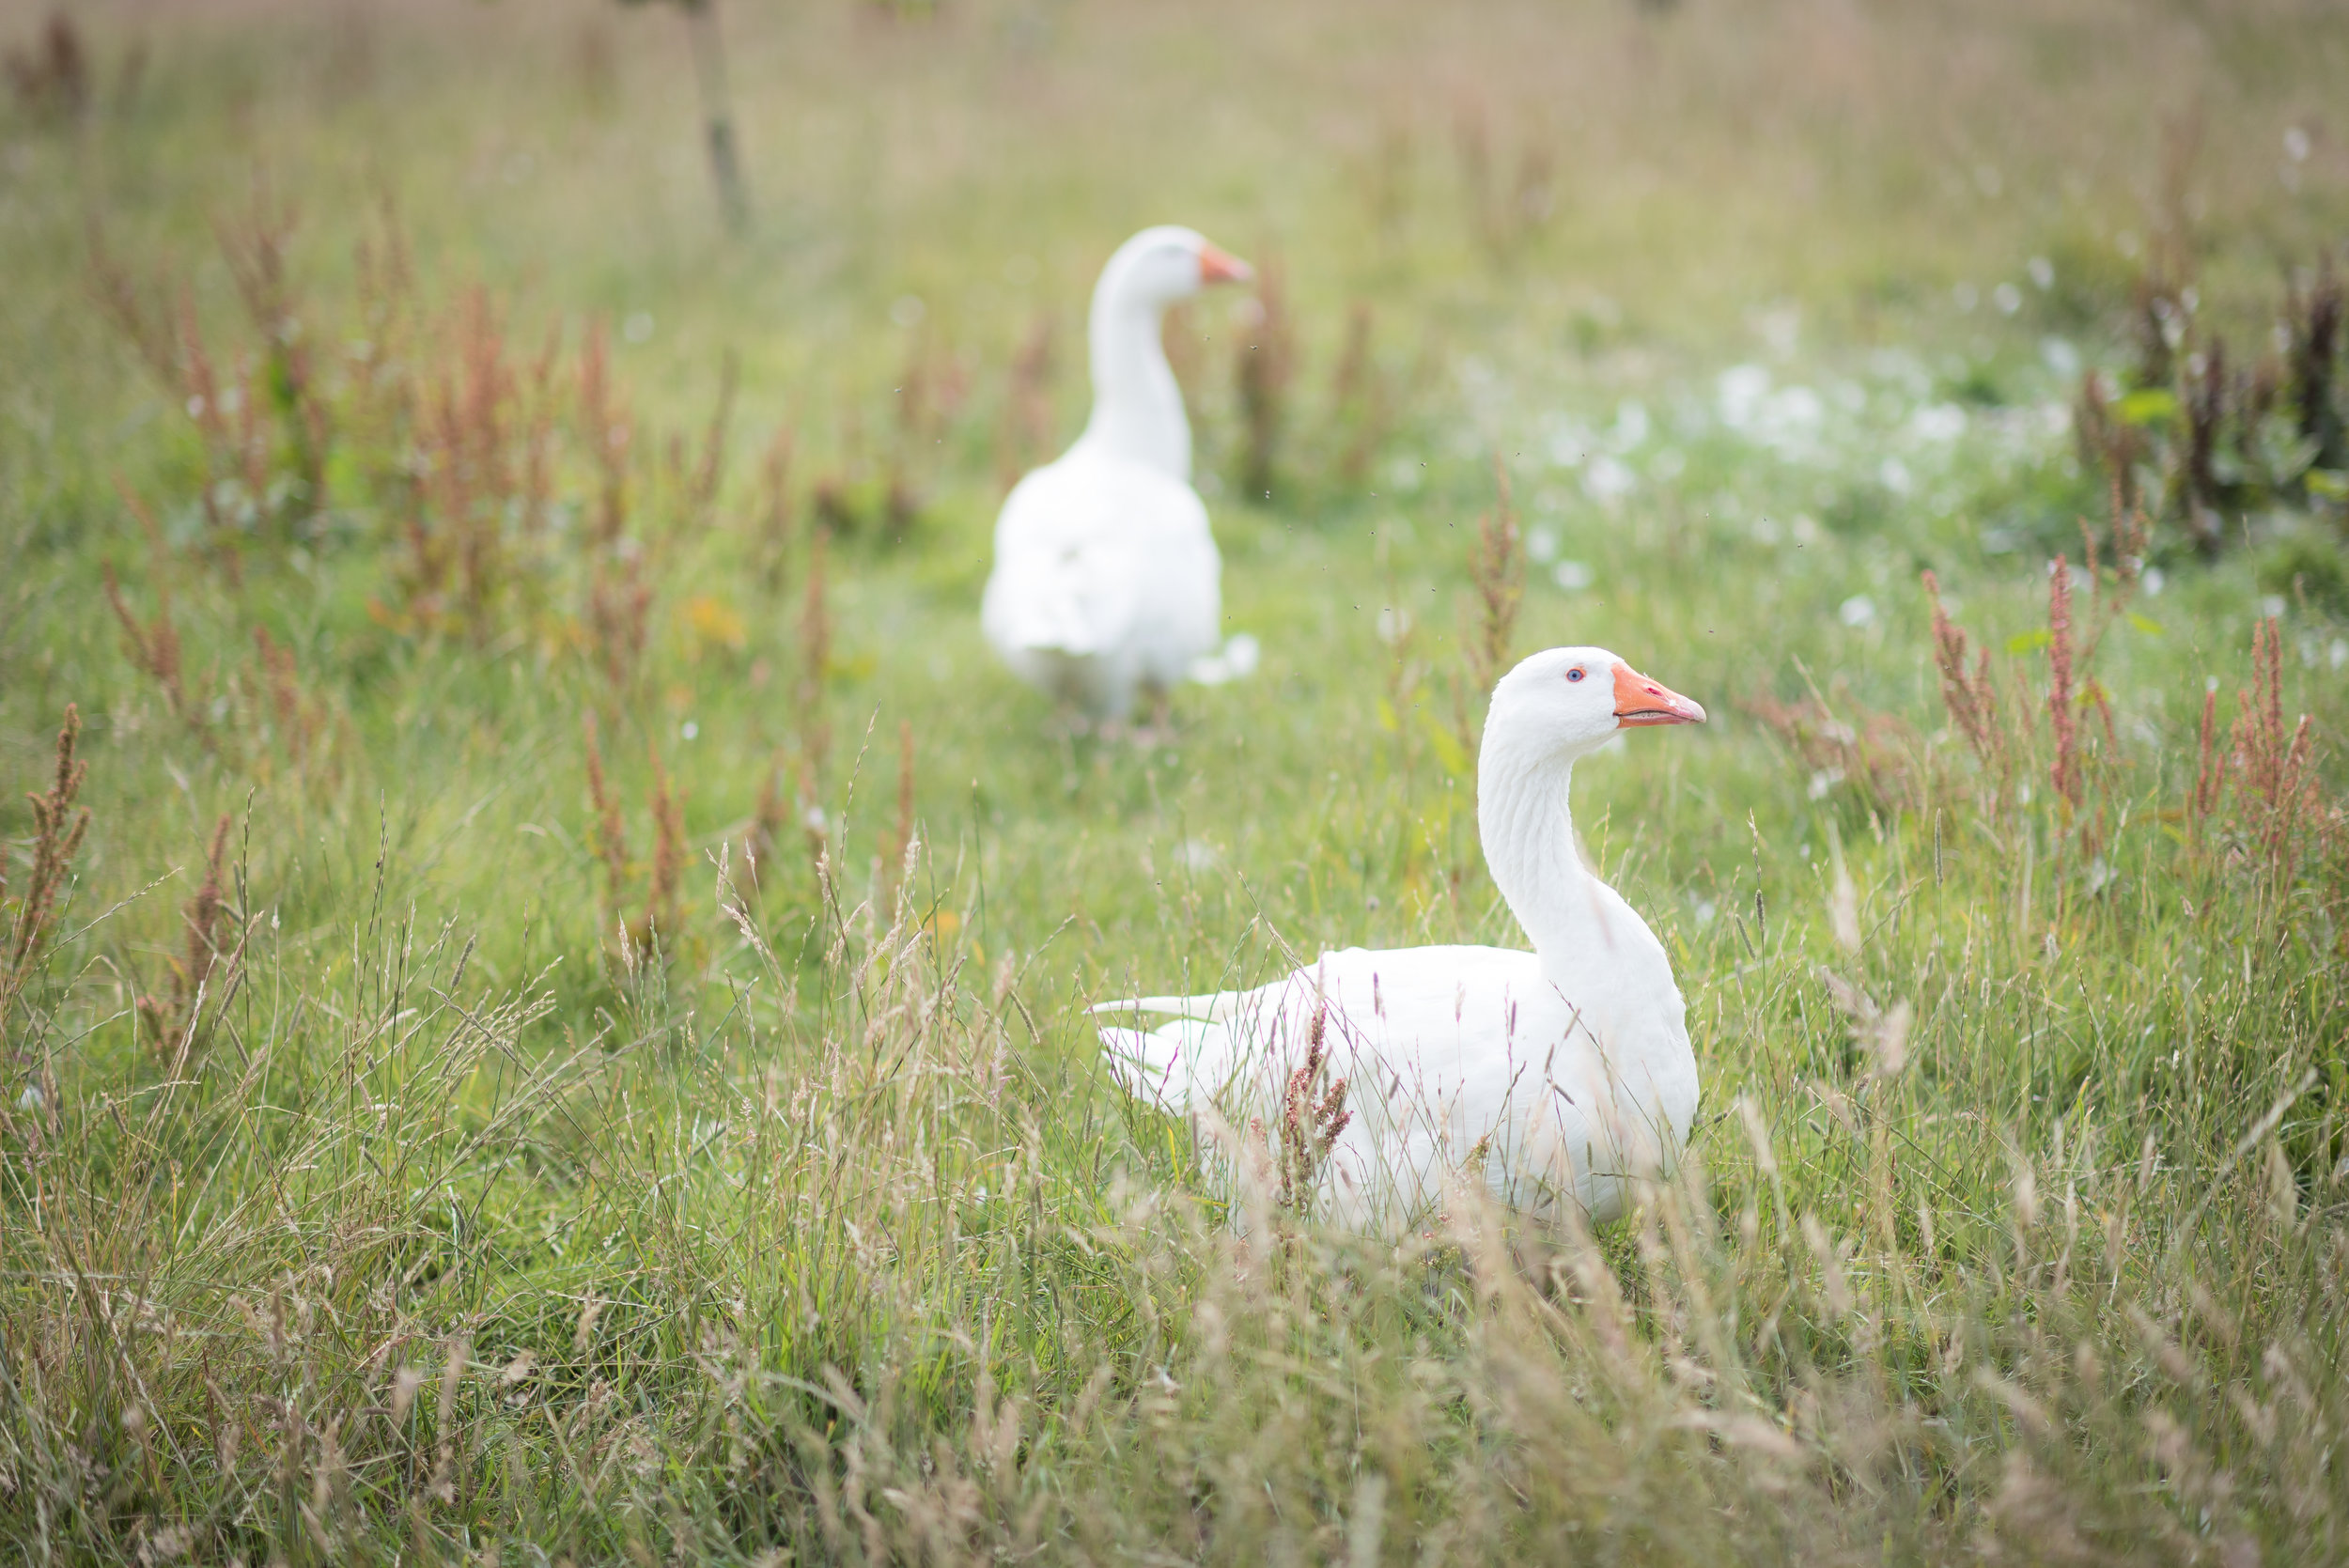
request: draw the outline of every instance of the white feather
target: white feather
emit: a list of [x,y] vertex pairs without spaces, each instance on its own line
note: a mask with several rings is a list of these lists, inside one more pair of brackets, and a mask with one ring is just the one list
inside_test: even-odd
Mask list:
[[995,533],[995,565],[984,595],[982,629],[998,654],[1021,679],[1103,720],[1123,719],[1143,687],[1161,692],[1189,677],[1219,683],[1254,668],[1254,640],[1237,638],[1219,651],[1221,564],[1205,506],[1190,482],[1190,431],[1180,394],[1159,340],[1163,308],[1200,287],[1206,242],[1191,230],[1169,227],[1145,230],[1119,247],[1096,286],[1089,330],[1095,407],[1085,431],[1062,458],[1023,476],[1003,504]]
[[1220,559],[1204,505],[1190,488],[1151,468],[1081,444],[1062,458],[1023,477],[1006,501],[996,528],[996,564],[983,600],[982,626],[991,645],[1019,677],[1101,718],[1124,717],[1142,684],[1168,689],[1184,679],[1195,659],[1215,646],[1221,621]]
[[[1479,1178],[1503,1204],[1539,1216],[1569,1203],[1600,1221],[1623,1211],[1636,1178],[1666,1170],[1688,1136],[1700,1091],[1680,994],[1665,950],[1634,909],[1581,863],[1566,805],[1572,764],[1618,734],[1612,656],[1587,648],[1538,654],[1503,679],[1488,719],[1479,770],[1479,823],[1495,880],[1533,941],[1533,953],[1476,945],[1337,951],[1255,990],[1099,1003],[1104,1048],[1119,1082],[1145,1103],[1231,1127],[1279,1128],[1287,1087],[1320,1028],[1328,1061],[1316,1094],[1343,1078],[1349,1121],[1330,1150],[1315,1200],[1341,1224],[1391,1231],[1423,1222],[1457,1172]],[[1703,711],[1679,698],[1686,722]],[[1145,1030],[1144,1017],[1174,1017]]]

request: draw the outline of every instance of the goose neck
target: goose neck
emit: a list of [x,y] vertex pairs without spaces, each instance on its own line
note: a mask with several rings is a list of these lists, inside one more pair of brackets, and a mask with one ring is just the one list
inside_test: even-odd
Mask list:
[[1583,949],[1604,921],[1599,881],[1582,863],[1570,811],[1573,757],[1555,753],[1531,754],[1488,732],[1480,754],[1478,809],[1480,836],[1488,868],[1500,892],[1548,968],[1565,955]]
[[1190,478],[1190,436],[1179,386],[1166,359],[1161,339],[1162,309],[1157,303],[1131,297],[1114,272],[1103,277],[1093,297],[1089,326],[1089,356],[1095,403],[1082,441],[1117,458],[1145,463],[1186,484]]

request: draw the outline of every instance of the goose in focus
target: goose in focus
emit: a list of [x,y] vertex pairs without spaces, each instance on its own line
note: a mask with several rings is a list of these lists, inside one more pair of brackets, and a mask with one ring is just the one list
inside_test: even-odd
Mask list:
[[1486,1188],[1505,1206],[1538,1218],[1573,1203],[1594,1223],[1620,1215],[1634,1178],[1668,1170],[1687,1137],[1700,1091],[1683,1005],[1666,951],[1636,910],[1583,863],[1569,813],[1573,765],[1626,728],[1703,722],[1704,710],[1598,647],[1564,647],[1534,654],[1501,678],[1492,695],[1478,761],[1478,825],[1488,869],[1534,951],[1465,945],[1335,952],[1259,989],[1190,997],[1148,997],[1097,1005],[1106,1018],[1173,1016],[1154,1030],[1111,1024],[1100,1030],[1112,1072],[1131,1094],[1168,1110],[1278,1127],[1291,1111],[1324,1107],[1323,1131],[1342,1120],[1310,1194],[1318,1211],[1353,1229],[1397,1233],[1439,1204],[1448,1174],[1480,1159]]
[[1208,284],[1251,279],[1252,270],[1186,227],[1147,228],[1125,242],[1106,264],[1092,297],[1088,333],[1094,407],[1086,428],[1066,454],[1019,479],[1003,505],[996,526],[994,567],[983,598],[982,629],[1001,658],[1020,678],[1099,722],[1122,722],[1144,688],[1159,701],[1186,675],[1213,682],[1253,668],[1253,639],[1237,638],[1221,650],[1220,562],[1205,506],[1190,485],[1190,434],[1179,388],[1165,356],[1160,336],[1163,311]]

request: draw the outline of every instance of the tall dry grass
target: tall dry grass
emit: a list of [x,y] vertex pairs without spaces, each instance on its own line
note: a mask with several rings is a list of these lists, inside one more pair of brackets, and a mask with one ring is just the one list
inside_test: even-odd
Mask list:
[[[722,862],[717,893],[760,963],[723,1018],[690,1009],[639,965],[597,1033],[531,1053],[524,1034],[552,1003],[541,982],[485,988],[458,932],[370,916],[343,983],[288,1005],[230,1007],[145,1102],[8,1110],[15,1286],[8,1298],[8,1511],[31,1554],[317,1560],[537,1549],[575,1559],[733,1555],[863,1561],[1173,1554],[1218,1560],[1538,1556],[1876,1561],[1968,1553],[2038,1560],[2323,1560],[2339,1548],[2345,1498],[2328,1452],[2343,1409],[2341,1131],[2325,1066],[2335,980],[2302,997],[2218,967],[2196,1001],[2260,1055],[2204,1041],[2175,1069],[2138,1063],[2158,1112],[2109,1101],[2127,1070],[2094,1066],[2062,1118],[1932,1113],[1955,1080],[2003,1081],[1977,1047],[1999,1006],[2046,1008],[2070,986],[2000,950],[2010,884],[1945,865],[1917,890],[1908,829],[1838,882],[1828,913],[1843,967],[1871,988],[1909,985],[1892,1022],[1855,986],[1802,1022],[1812,964],[1783,934],[1696,1001],[1859,1056],[1708,1106],[1688,1160],[1610,1234],[1519,1228],[1464,1182],[1438,1225],[1397,1250],[1326,1234],[1283,1208],[1283,1141],[1228,1192],[1206,1184],[1177,1128],[1077,1089],[1092,1069],[1037,1053],[1021,977],[938,945],[913,843],[894,905],[844,907],[829,875],[816,973],[781,961]],[[2173,1007],[2175,991],[2125,961],[2180,936],[2172,917],[2084,905],[2047,877],[2030,924],[2125,986],[2100,1009],[2111,1036]],[[2201,922],[2245,919],[2263,881],[2212,865]],[[1344,1090],[1305,1083],[1299,1143]],[[1238,1234],[1215,1218],[1226,1202],[1259,1212]],[[257,928],[248,969],[282,961]]]

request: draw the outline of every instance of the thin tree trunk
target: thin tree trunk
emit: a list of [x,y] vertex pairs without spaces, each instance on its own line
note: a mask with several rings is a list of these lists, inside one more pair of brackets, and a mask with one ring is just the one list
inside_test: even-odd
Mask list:
[[728,227],[738,232],[747,225],[747,202],[740,173],[726,79],[723,47],[717,16],[716,0],[685,0],[684,6],[692,37],[699,88],[706,117],[708,150],[721,207]]

